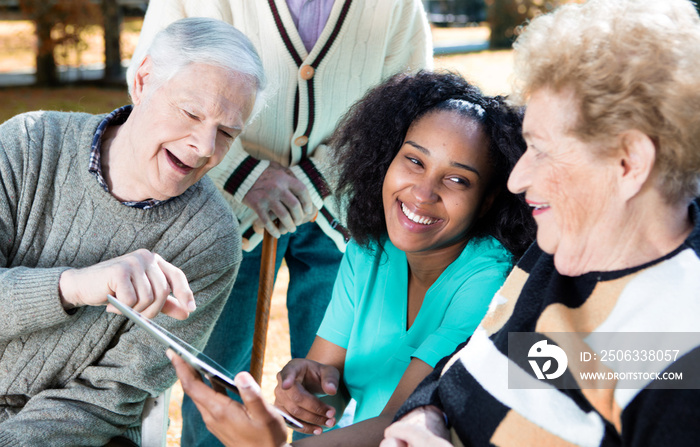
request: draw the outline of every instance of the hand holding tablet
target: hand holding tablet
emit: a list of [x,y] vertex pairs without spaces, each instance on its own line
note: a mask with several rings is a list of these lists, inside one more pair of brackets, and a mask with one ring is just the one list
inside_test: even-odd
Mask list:
[[[207,378],[214,390],[224,393],[224,388],[240,395],[238,388],[234,383],[234,376],[213,360],[197,349],[188,344],[155,323],[145,318],[136,311],[120,302],[112,296],[108,294],[108,301],[124,315],[159,341],[165,346],[171,349],[196,370]],[[294,428],[304,428],[301,423],[277,407],[271,407],[282,416],[287,424]]]

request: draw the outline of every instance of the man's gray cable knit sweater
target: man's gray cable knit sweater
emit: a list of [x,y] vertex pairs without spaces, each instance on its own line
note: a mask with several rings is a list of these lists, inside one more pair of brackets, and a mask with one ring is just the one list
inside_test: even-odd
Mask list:
[[154,320],[177,336],[200,348],[204,345],[233,284],[241,258],[236,218],[206,176],[182,195],[149,210],[127,207],[102,189],[88,169],[90,144],[102,116],[75,113],[37,112],[17,116],[0,126],[0,446],[61,446],[102,445],[131,426],[138,425],[145,398],[159,394],[177,380],[162,345],[123,317],[106,312],[104,307],[81,307],[72,315],[63,310],[58,293],[59,275],[68,268],[89,266],[140,249],[148,249],[183,270],[195,295],[197,310],[182,322],[161,314]]

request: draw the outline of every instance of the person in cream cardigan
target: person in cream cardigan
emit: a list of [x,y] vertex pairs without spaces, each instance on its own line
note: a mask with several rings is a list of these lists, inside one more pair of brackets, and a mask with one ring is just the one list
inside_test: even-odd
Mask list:
[[[312,343],[330,297],[333,284],[348,237],[338,206],[333,198],[333,181],[328,173],[333,157],[327,141],[339,120],[351,105],[381,81],[398,72],[432,68],[432,44],[428,22],[420,0],[367,1],[363,0],[271,0],[254,2],[243,0],[151,0],[138,44],[127,75],[130,79],[153,35],[168,24],[183,17],[202,16],[217,18],[232,24],[250,38],[260,55],[271,87],[277,90],[268,98],[268,105],[244,131],[220,166],[209,174],[237,215],[243,243],[244,257],[236,285],[204,352],[234,373],[249,367],[254,324],[255,300],[259,279],[261,235],[254,230],[264,228],[278,239],[276,269],[285,260],[290,272],[287,300],[289,312],[292,357],[304,357]],[[183,407],[183,445],[215,445],[192,402],[186,397]]]

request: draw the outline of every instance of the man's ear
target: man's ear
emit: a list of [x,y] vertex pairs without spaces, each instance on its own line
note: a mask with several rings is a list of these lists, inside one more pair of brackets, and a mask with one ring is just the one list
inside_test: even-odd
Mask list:
[[131,97],[134,105],[137,105],[143,101],[145,95],[145,91],[149,83],[152,83],[152,59],[147,55],[141,63],[134,76]]
[[619,160],[620,166],[619,173],[620,189],[625,199],[629,199],[638,194],[645,184],[651,178],[656,158],[656,146],[649,136],[638,130],[632,130],[624,131],[619,137],[620,145]]

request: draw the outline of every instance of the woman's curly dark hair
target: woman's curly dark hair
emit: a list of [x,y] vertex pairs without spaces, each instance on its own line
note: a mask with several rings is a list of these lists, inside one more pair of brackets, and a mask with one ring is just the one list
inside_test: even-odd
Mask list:
[[[412,75],[397,74],[366,94],[364,98],[354,104],[341,121],[332,138],[331,145],[337,152],[337,197],[347,205],[346,220],[349,232],[359,245],[368,247],[374,242],[379,243],[387,231],[382,198],[382,186],[386,172],[402,145],[410,125],[429,112],[437,110],[454,110],[478,122],[490,142],[489,148],[494,174],[488,191],[497,191],[496,197],[488,213],[477,220],[470,230],[471,237],[494,236],[518,259],[535,239],[535,224],[524,197],[511,194],[506,186],[508,176],[526,147],[521,134],[522,110],[509,107],[503,97],[487,97],[457,74],[422,71]],[[461,102],[449,100],[464,100],[469,107],[454,107]]]

